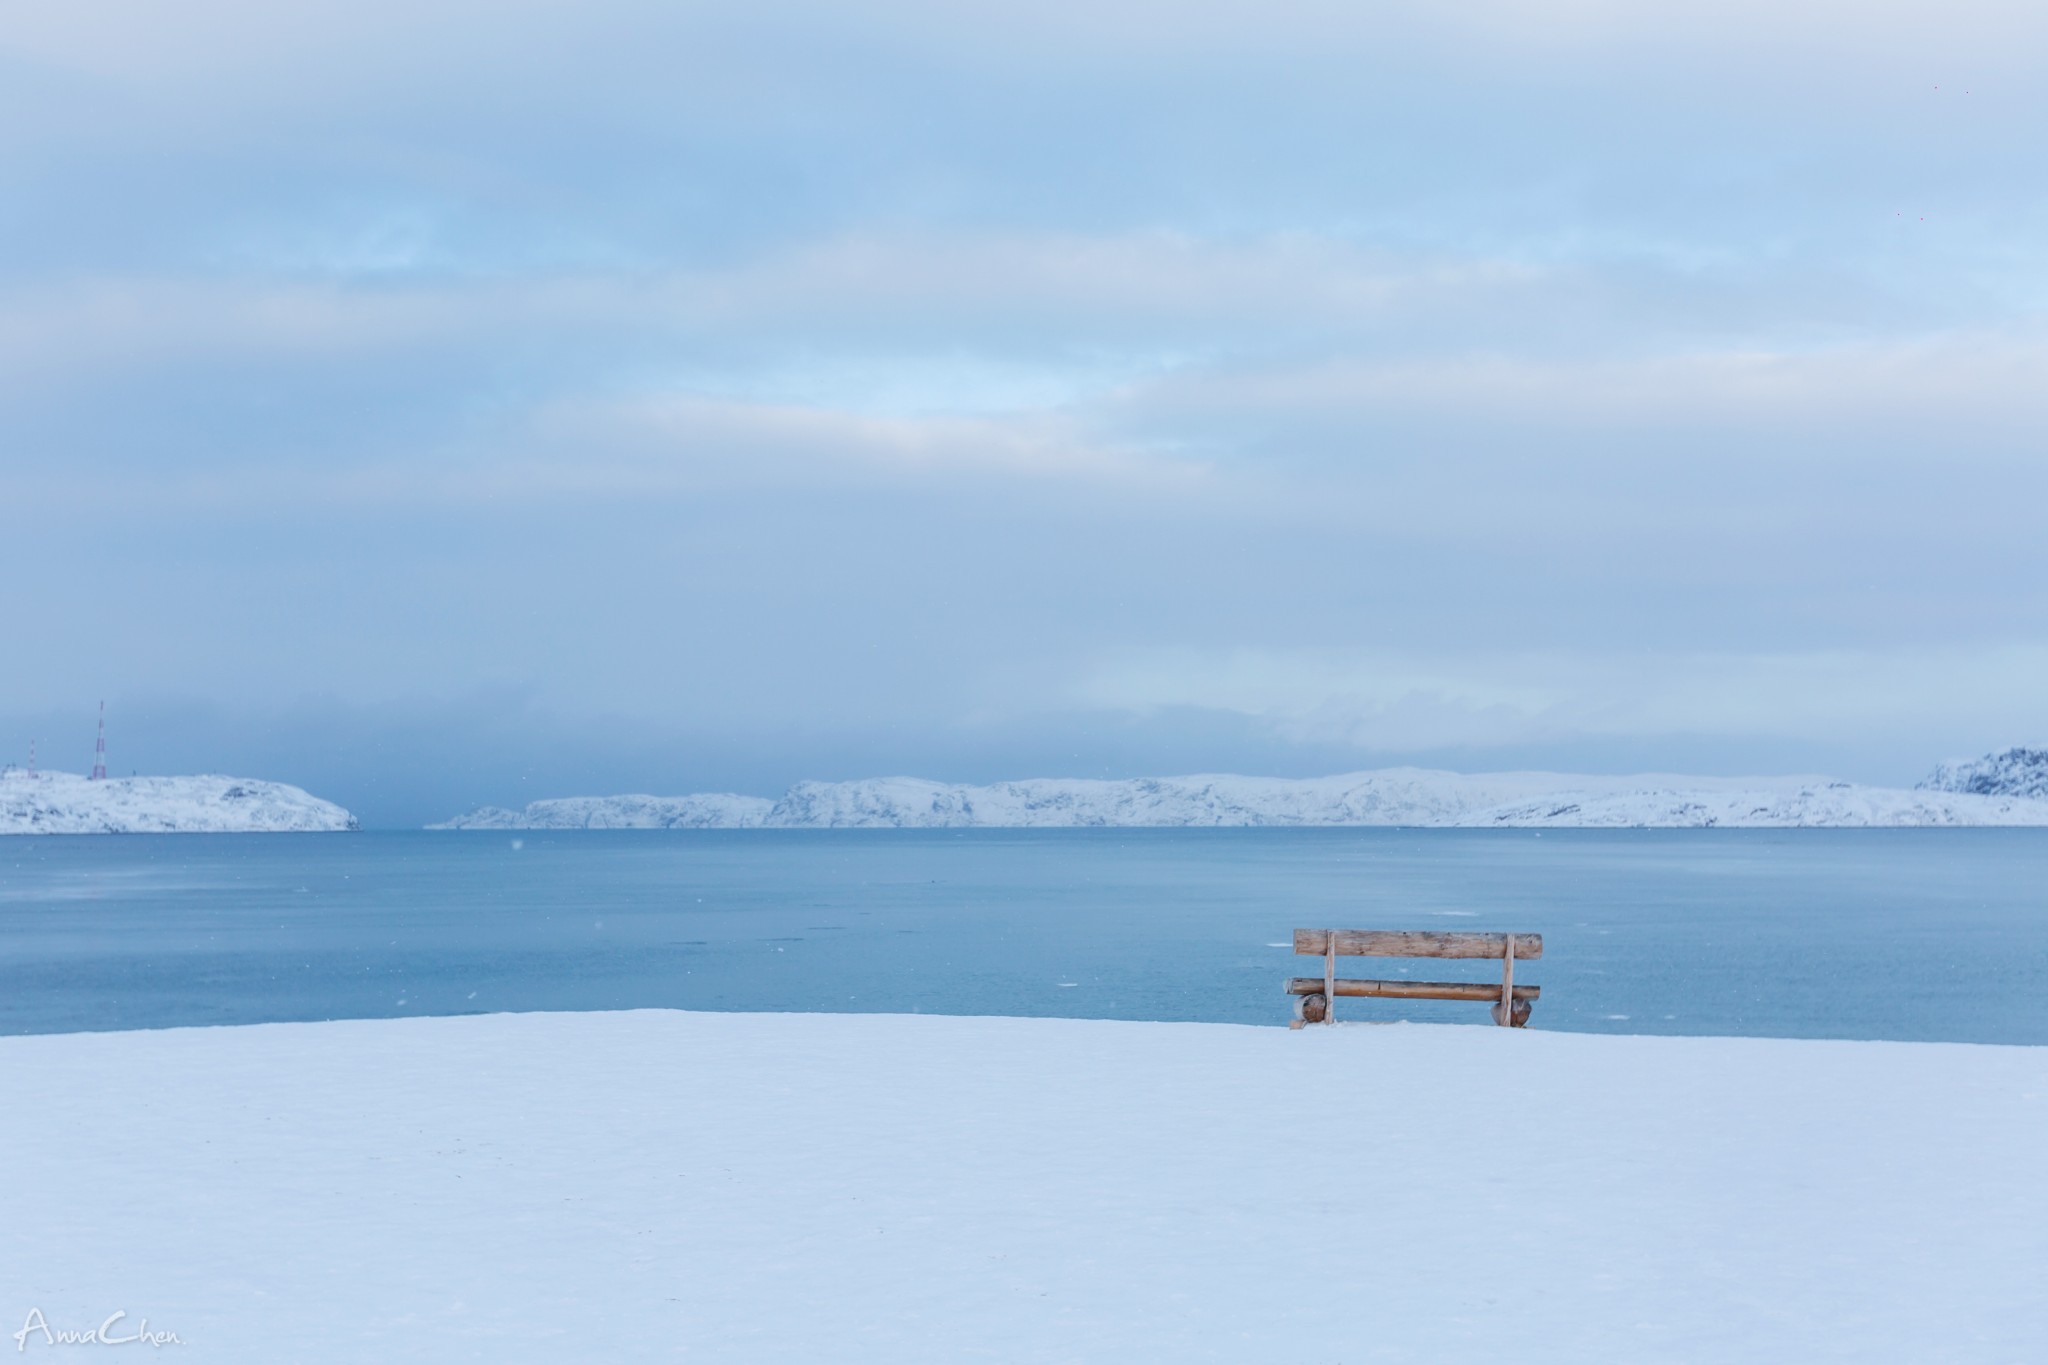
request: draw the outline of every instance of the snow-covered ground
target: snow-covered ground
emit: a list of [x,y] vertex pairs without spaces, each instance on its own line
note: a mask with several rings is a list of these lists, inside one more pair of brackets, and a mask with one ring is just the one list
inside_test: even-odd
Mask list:
[[1718,779],[1667,775],[1609,776],[1531,772],[1476,774],[1402,768],[1305,779],[1210,775],[1124,780],[1038,779],[974,786],[905,778],[799,783],[777,801],[725,794],[686,797],[583,797],[533,803],[520,813],[489,807],[437,827],[450,829],[710,827],[883,828],[986,827],[1395,825],[1406,826],[1701,826],[2048,825],[2048,800],[2010,793],[1869,787],[1812,777]]
[[[9,1115],[0,1128],[0,1327],[10,1339],[36,1309],[53,1328],[175,1331],[189,1361],[1287,1361],[2033,1361],[2048,1340],[2048,1189],[2039,1154],[2048,1112],[2048,1048],[1599,1036],[1448,1026],[1286,1028],[986,1018],[644,1012],[369,1021],[0,1039]],[[24,1355],[60,1355],[31,1333]]]
[[0,834],[222,833],[245,832],[323,832],[355,829],[357,821],[346,809],[287,784],[216,775],[133,777],[91,781],[80,775],[45,771],[32,778],[19,769],[0,775]]

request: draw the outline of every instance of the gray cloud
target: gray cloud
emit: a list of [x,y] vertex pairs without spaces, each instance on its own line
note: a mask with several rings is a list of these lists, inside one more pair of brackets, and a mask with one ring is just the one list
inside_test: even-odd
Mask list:
[[[2046,189],[2034,171],[2048,98],[2038,6],[1342,4],[764,6],[244,4],[50,6],[13,17],[0,49],[0,581],[33,667],[0,675],[0,749],[107,693],[162,764],[311,774],[394,819],[576,787],[778,786],[796,777],[914,769],[944,777],[1253,766],[1293,772],[1395,759],[1716,768],[1834,765],[1861,777],[1909,778],[1929,759],[2028,737],[2048,637]],[[651,764],[601,737],[624,728],[659,737]],[[322,758],[326,733],[376,765]]]

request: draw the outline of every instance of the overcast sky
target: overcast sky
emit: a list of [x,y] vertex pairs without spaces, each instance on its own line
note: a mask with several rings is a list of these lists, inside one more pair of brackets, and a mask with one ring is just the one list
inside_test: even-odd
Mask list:
[[1831,773],[1909,783],[1937,760],[2048,735],[2048,8],[2036,3],[1305,2],[729,3],[509,0],[121,3],[6,6],[0,62],[0,757],[83,771],[103,696],[115,771],[225,770],[298,782],[389,825],[542,796],[604,791],[779,790],[792,780],[908,773],[954,779],[1225,770],[1302,774],[1397,764]]

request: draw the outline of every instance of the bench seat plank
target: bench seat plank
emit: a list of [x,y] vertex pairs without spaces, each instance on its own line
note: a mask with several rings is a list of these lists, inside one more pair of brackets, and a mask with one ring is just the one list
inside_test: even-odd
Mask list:
[[[1508,935],[1503,933],[1340,930],[1336,930],[1336,953],[1340,956],[1422,957],[1469,959],[1505,959]],[[1331,931],[1326,929],[1295,929],[1294,952],[1299,955],[1325,956]],[[1543,954],[1542,936],[1537,934],[1515,936],[1515,957],[1517,961],[1540,959]]]
[[[1486,1002],[1499,1002],[1502,988],[1498,983],[1474,982],[1437,982],[1406,980],[1379,980],[1339,978],[1334,983],[1336,996],[1343,997],[1417,998]],[[1295,977],[1288,980],[1285,993],[1292,995],[1315,995],[1324,993],[1325,983],[1321,977]],[[1513,999],[1533,1001],[1540,997],[1540,986],[1516,984],[1512,989]]]

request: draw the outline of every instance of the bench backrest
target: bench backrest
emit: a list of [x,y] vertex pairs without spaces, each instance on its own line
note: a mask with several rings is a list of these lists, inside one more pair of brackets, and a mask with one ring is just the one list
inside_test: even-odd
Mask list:
[[[1499,933],[1299,929],[1294,930],[1294,953],[1324,956],[1330,952],[1330,935],[1335,934],[1335,954],[1341,956],[1418,957],[1461,959],[1505,959],[1510,935]],[[1513,935],[1515,961],[1541,959],[1543,947],[1541,934]]]

